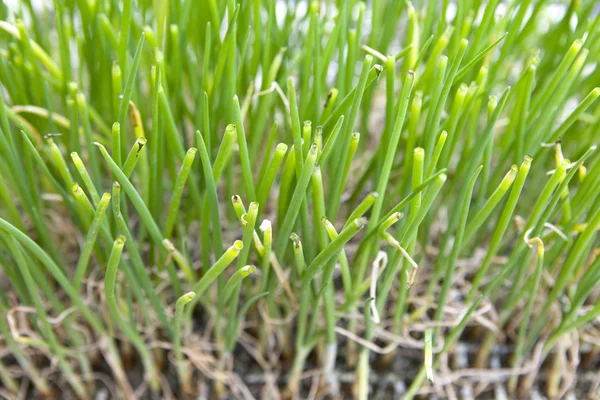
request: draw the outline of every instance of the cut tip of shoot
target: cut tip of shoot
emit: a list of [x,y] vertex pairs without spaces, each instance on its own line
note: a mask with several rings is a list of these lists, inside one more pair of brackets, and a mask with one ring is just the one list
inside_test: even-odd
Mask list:
[[[299,248],[301,247],[301,243],[299,235],[297,233],[293,232],[290,236],[290,238],[292,241],[295,248]],[[327,221],[325,217],[322,217],[322,221],[325,223]]]
[[396,212],[392,214],[380,225],[379,230],[380,234],[384,234],[384,238],[386,236],[385,234],[387,230],[388,229],[405,215],[404,214],[403,212]]
[[404,213],[402,212],[397,212],[393,214],[392,215],[392,219],[396,222],[401,219],[404,215]]
[[288,146],[287,144],[283,143],[279,143],[276,148],[278,151],[283,152],[287,152]]
[[271,229],[271,225],[272,225],[270,220],[266,219],[265,220],[264,219],[259,227],[259,231],[260,229],[263,233],[264,232],[268,230]]
[[109,193],[104,193],[102,197],[103,200],[110,200],[111,198],[111,194]]
[[230,248],[231,250],[236,251],[238,252],[242,250],[243,246],[243,242],[240,240],[236,240]]
[[240,271],[241,271],[240,273],[245,277],[255,273],[257,269],[256,268],[255,266],[251,265],[247,265],[243,267],[242,267]]
[[362,229],[368,222],[367,218],[362,217],[354,220],[354,222],[353,222],[358,229]]
[[196,293],[194,292],[189,292],[184,294],[178,299],[177,304],[185,305],[186,304],[193,300],[196,296]]
[[511,186],[515,179],[518,171],[518,166],[514,163],[504,177],[501,183],[501,187],[506,190]]
[[126,240],[126,239],[123,235],[119,235],[116,239],[114,243],[114,246],[118,248],[121,247],[123,247]]

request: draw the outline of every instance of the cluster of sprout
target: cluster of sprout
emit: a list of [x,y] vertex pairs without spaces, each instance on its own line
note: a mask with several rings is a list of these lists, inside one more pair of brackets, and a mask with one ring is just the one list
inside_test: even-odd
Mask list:
[[[554,398],[583,387],[574,372],[563,375],[560,365],[566,361],[572,371],[590,368],[599,354],[600,278],[600,159],[595,149],[600,137],[600,25],[596,0],[575,0],[551,4],[545,0],[370,1],[162,0],[57,0],[39,3],[21,0],[15,9],[0,7],[0,378],[3,397],[89,398],[108,389],[117,398],[193,398],[201,393],[228,398],[368,398],[378,391],[409,400],[419,395],[450,396],[459,384],[484,397],[501,390],[514,396],[540,391]],[[374,369],[382,367],[407,385],[387,389]],[[262,384],[245,378],[260,369]],[[397,359],[416,368],[397,368]]]

